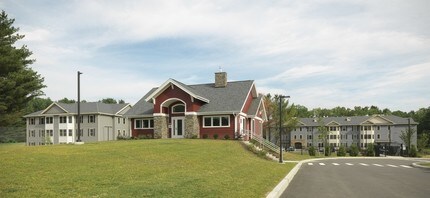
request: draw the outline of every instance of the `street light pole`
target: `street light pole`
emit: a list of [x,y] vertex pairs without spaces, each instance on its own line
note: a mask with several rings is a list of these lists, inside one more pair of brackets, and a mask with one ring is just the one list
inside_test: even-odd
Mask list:
[[279,95],[279,131],[280,147],[280,154],[279,163],[283,163],[282,142],[282,132],[281,134],[282,130],[282,99],[285,98],[290,98],[290,96],[287,96]]
[[77,119],[77,131],[78,135],[77,142],[81,142],[80,135],[81,134],[80,131],[81,116],[80,115],[80,75],[82,74],[84,74],[79,71],[77,73],[78,85],[77,90],[78,94],[77,109],[78,114]]

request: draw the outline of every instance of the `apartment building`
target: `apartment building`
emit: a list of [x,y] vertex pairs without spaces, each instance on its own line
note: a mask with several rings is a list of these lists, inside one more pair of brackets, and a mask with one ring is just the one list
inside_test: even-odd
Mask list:
[[[418,123],[412,119],[399,117],[392,115],[374,115],[372,116],[333,117],[325,117],[320,119],[316,118],[300,118],[299,121],[298,127],[290,133],[290,145],[296,148],[306,148],[311,146],[320,147],[324,147],[324,144],[320,137],[320,134],[318,128],[322,125],[328,129],[329,133],[327,138],[329,145],[337,148],[341,146],[349,147],[353,144],[356,144],[360,149],[365,149],[370,142],[376,145],[381,145],[400,146],[403,142],[400,137],[401,131],[406,131],[409,126],[416,131]],[[417,134],[415,133],[412,139],[412,144],[416,145],[417,139]]]
[[[26,118],[26,135],[27,139],[26,144],[30,146],[52,144],[64,144],[76,142],[78,134],[77,131],[77,103],[69,104],[55,102],[43,110],[23,116]],[[131,104],[107,104],[96,102],[92,102],[88,103],[81,103],[80,138],[82,142],[91,142],[115,140],[120,136],[130,137],[129,121],[122,115],[131,108]]]

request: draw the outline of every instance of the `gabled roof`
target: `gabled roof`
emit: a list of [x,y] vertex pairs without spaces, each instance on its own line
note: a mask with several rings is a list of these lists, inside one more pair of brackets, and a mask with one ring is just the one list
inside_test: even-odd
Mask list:
[[[152,116],[154,106],[151,102],[151,98],[155,97],[157,94],[161,94],[162,91],[172,83],[176,86],[186,89],[190,92],[203,98],[207,100],[208,102],[202,105],[198,113],[207,114],[219,112],[226,113],[240,112],[245,101],[249,91],[253,85],[253,80],[244,81],[240,81],[228,82],[228,86],[221,88],[215,88],[214,83],[190,85],[184,85],[184,84],[172,79],[168,79],[162,86],[152,89],[129,110],[125,115],[129,117]],[[159,93],[155,93],[158,91]]]
[[150,116],[153,116],[154,104],[146,101],[145,99],[150,95],[157,90],[157,88],[153,88],[144,96],[128,111],[124,114],[125,116],[130,117]]
[[[408,124],[408,118],[404,118],[392,115],[375,115],[373,116],[356,116],[346,117],[348,116],[340,117],[327,117],[321,118],[323,123],[326,125],[327,124],[331,122],[335,122],[343,126],[357,125],[361,125],[365,123],[367,121],[377,117],[382,118],[386,120],[388,124],[399,124],[403,125]],[[300,121],[303,123],[307,126],[319,126],[318,118],[300,118]],[[411,124],[415,125],[419,124],[412,119],[411,120]],[[377,124],[379,123],[374,123]]]
[[[263,100],[263,95],[259,95],[258,97],[253,99],[251,104],[247,112],[245,112],[249,115],[253,116],[258,115],[258,111],[260,107],[260,106],[264,105]],[[265,114],[265,112],[262,113]]]
[[[107,104],[99,102],[88,102],[86,103],[81,103],[80,106],[82,115],[83,114],[90,113],[99,114],[103,114],[116,115],[127,108],[132,106],[129,104]],[[55,102],[46,108],[46,109],[26,115],[23,117],[42,116],[47,115],[46,112],[48,112],[51,108],[55,106],[58,107],[64,111],[64,114],[77,114],[77,103],[73,103],[69,104],[65,103],[59,103]]]
[[178,87],[193,97],[204,102],[208,103],[209,101],[207,98],[203,97],[201,93],[198,92],[200,91],[193,89],[193,88],[182,83],[173,79],[170,79],[165,82],[153,92],[148,96],[145,99],[146,102],[148,102],[159,95],[164,91],[172,84]]

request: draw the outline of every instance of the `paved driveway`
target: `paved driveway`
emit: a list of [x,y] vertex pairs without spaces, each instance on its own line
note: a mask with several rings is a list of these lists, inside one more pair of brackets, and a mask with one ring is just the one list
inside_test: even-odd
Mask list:
[[426,198],[430,197],[430,170],[412,167],[413,161],[408,161],[404,160],[376,158],[377,159],[336,159],[316,161],[308,163],[304,163],[281,197],[286,197],[290,198],[299,197],[346,197],[350,198],[375,197],[415,197],[421,197]]

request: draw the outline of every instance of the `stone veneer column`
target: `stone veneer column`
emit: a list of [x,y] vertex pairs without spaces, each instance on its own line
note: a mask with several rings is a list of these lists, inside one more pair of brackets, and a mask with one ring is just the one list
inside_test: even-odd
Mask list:
[[156,115],[158,116],[154,116],[154,138],[157,139],[163,138],[168,138],[168,129],[167,122],[168,117],[163,115]]
[[193,138],[194,135],[196,138],[200,138],[200,130],[199,123],[197,115],[185,115],[185,129],[184,137],[187,138]]

